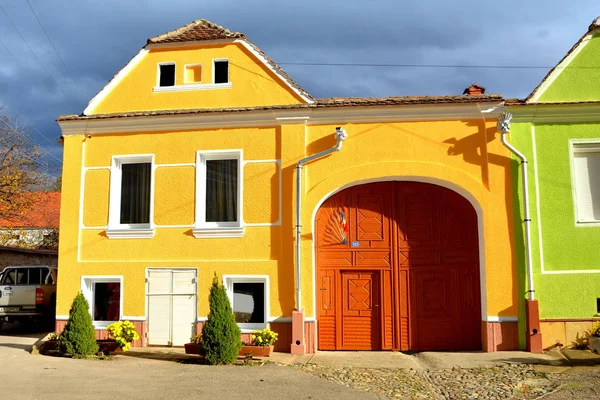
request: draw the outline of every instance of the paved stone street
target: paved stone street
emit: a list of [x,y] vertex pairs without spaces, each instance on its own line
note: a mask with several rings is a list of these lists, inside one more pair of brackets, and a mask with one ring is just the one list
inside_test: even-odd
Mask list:
[[[215,396],[225,399],[282,399],[396,399],[543,399],[555,400],[600,398],[600,367],[572,367],[555,365],[556,356],[539,356],[527,358],[521,353],[488,354],[480,353],[422,353],[416,356],[409,356],[398,353],[327,352],[301,358],[280,354],[271,362],[258,366],[211,367],[197,364],[195,356],[185,356],[180,349],[137,349],[109,360],[78,360],[29,354],[32,345],[45,334],[22,331],[8,331],[4,328],[0,337],[0,380],[10,382],[4,394],[12,399],[102,399],[114,397],[161,399],[182,399]],[[509,360],[535,361],[553,365],[531,365]]]

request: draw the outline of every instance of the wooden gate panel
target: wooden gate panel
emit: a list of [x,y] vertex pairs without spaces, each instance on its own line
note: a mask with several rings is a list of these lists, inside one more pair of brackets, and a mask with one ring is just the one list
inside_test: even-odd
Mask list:
[[412,349],[417,351],[428,350],[454,350],[459,348],[458,339],[460,335],[459,322],[456,318],[458,309],[458,305],[456,285],[456,277],[451,269],[442,270],[431,268],[411,271],[412,292],[414,297],[412,314],[414,317],[412,321],[413,337]]
[[[317,252],[317,313],[320,349],[340,349],[461,350],[481,349],[481,311],[477,214],[467,200],[449,189],[429,184],[413,182],[382,182],[352,187],[334,195],[324,203],[317,215],[316,228]],[[366,292],[371,293],[369,300],[377,299],[376,303],[359,301]],[[368,283],[368,290],[359,285]]]
[[318,333],[319,339],[319,347],[324,350],[335,350],[336,348],[336,286],[336,275],[335,270],[328,270],[320,269],[317,274],[317,298],[319,321]]
[[381,348],[380,341],[380,309],[379,286],[378,272],[374,271],[364,271],[360,272],[348,271],[341,271],[342,289],[342,338],[341,349],[364,350],[372,350]]

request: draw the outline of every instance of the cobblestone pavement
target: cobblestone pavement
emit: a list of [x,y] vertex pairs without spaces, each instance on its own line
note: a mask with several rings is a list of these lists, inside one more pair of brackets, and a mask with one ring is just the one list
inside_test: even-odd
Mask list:
[[[545,397],[549,396],[558,396],[564,386],[564,381],[573,384],[565,375],[548,374],[535,372],[532,366],[520,364],[509,364],[501,366],[480,368],[462,368],[427,370],[377,369],[339,367],[326,367],[314,364],[307,364],[294,367],[310,374],[353,388],[374,393],[385,399],[521,399],[525,400],[542,398],[555,400],[572,399],[576,397]],[[596,370],[596,377],[600,380],[600,370]],[[589,396],[585,399],[594,399],[599,397]],[[589,390],[585,393],[594,393]]]
[[600,399],[600,367],[574,367],[569,369],[565,372],[560,374],[547,374],[547,377],[558,387],[555,391],[542,398],[545,400],[560,400],[583,399],[589,400],[594,399]]

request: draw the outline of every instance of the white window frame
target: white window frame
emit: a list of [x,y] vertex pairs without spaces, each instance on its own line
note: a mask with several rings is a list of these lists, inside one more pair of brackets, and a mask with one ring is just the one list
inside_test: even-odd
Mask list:
[[[243,150],[238,149],[234,150],[217,150],[197,151],[196,158],[196,193],[195,216],[195,225],[193,233],[196,238],[240,237],[242,237],[244,232],[243,213]],[[238,172],[237,209],[238,214],[236,222],[206,222],[206,161],[211,160],[222,160],[225,159],[238,159]]]
[[[132,238],[136,239],[147,238],[152,238],[154,234],[153,218],[154,212],[154,189],[155,173],[154,154],[141,154],[139,155],[121,155],[113,156],[111,165],[110,176],[109,211],[109,216],[108,227],[106,233],[108,238],[113,239],[119,239]],[[145,224],[124,224],[120,223],[121,206],[122,164],[132,164],[135,163],[151,163],[151,171],[149,219],[149,223]]]
[[264,298],[265,302],[264,307],[264,323],[239,323],[237,324],[243,333],[247,333],[256,330],[260,330],[268,327],[270,311],[270,290],[269,275],[223,275],[222,279],[232,308],[234,307],[234,292],[233,287],[234,283],[264,283]]
[[[214,85],[219,86],[224,85],[228,85],[231,83],[230,74],[230,70],[231,64],[229,59],[227,58],[215,58],[213,59],[212,60],[212,81]],[[227,82],[223,83],[216,83],[215,80],[215,63],[218,62],[224,62],[225,60],[228,64],[228,69]]]
[[[183,70],[184,78],[183,76],[184,85],[189,86],[189,85],[198,84],[202,83],[204,75],[203,64],[201,63],[197,63],[193,64],[185,64],[183,68]],[[201,75],[201,77],[200,81],[196,82],[196,81],[191,82],[187,82],[186,79],[188,67],[200,67]]]
[[116,321],[95,321],[93,312],[94,302],[94,294],[95,284],[100,283],[120,283],[120,290],[119,321],[123,320],[123,305],[124,293],[123,276],[110,276],[95,275],[91,276],[81,276],[81,291],[88,302],[89,306],[88,311],[92,319],[94,327],[97,329],[105,329],[107,326]]
[[[171,88],[175,86],[177,86],[177,69],[176,62],[161,62],[157,64],[156,87],[157,88]],[[174,77],[174,86],[160,86],[161,69],[160,67],[164,65],[173,65],[175,66]]]
[[580,227],[584,226],[589,227],[600,226],[600,219],[590,220],[582,220],[579,215],[579,206],[577,192],[577,181],[575,165],[575,159],[577,153],[583,154],[588,153],[598,153],[600,156],[600,138],[595,139],[573,139],[569,140],[570,165],[571,169],[571,183],[573,199],[575,225]]

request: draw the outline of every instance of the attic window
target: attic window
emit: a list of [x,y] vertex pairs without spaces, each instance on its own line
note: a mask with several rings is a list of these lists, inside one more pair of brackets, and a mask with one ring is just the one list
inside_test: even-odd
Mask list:
[[187,84],[201,83],[202,65],[200,64],[196,64],[194,65],[187,65],[183,68],[185,68],[184,83]]
[[175,86],[175,63],[169,63],[167,64],[159,64],[159,87]]
[[222,59],[213,60],[213,76],[215,84],[223,84],[229,82],[229,61]]

